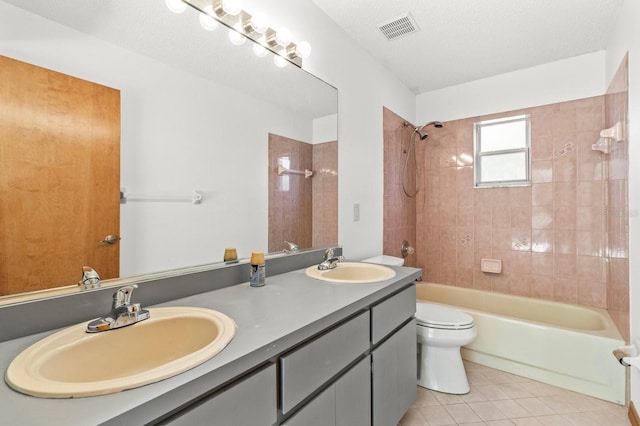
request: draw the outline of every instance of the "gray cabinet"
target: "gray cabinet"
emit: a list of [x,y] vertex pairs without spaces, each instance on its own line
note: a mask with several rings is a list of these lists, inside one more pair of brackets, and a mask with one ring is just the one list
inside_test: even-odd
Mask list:
[[349,320],[308,343],[302,345],[298,348],[280,358],[282,409],[283,414],[286,414],[308,396],[319,388],[369,349],[369,333],[370,315],[368,310],[353,319]]
[[378,301],[348,319],[337,322],[309,340],[301,342],[277,357],[280,372],[276,373],[276,364],[272,364],[247,377],[241,377],[233,384],[185,409],[162,423],[173,426],[207,425],[298,426],[395,426],[416,397],[416,326],[413,317],[415,310],[415,286],[410,285],[388,298]]
[[358,363],[331,385],[312,400],[285,422],[281,426],[371,426],[371,383],[370,356],[367,356]]
[[416,309],[416,290],[414,284],[403,290],[386,300],[371,307],[371,342],[375,345],[379,343],[383,338],[396,329],[408,319],[414,316]]
[[416,347],[416,323],[414,318],[392,335],[372,352],[372,366],[373,372],[372,386],[373,426],[395,426],[416,398],[417,388],[416,380],[417,374]]
[[275,364],[272,364],[247,378],[241,380],[219,393],[191,406],[163,423],[164,425],[179,426],[207,425],[212,426],[246,425],[257,426],[270,426],[275,424],[277,416],[277,380]]

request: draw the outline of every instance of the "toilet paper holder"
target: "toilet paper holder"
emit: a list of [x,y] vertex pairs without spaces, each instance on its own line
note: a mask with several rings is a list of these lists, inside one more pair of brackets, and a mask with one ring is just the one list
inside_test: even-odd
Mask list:
[[638,354],[638,350],[635,345],[628,345],[619,347],[613,351],[613,354],[620,364],[626,367],[632,366],[640,370],[640,357]]

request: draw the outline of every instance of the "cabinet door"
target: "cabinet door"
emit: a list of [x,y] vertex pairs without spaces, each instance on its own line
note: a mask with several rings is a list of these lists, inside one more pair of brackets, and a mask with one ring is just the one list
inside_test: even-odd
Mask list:
[[212,426],[248,425],[255,426],[271,426],[276,422],[277,412],[277,380],[275,364],[269,366],[223,391],[201,402],[197,403],[163,423],[164,425],[179,426],[207,425]]
[[355,366],[344,376],[336,382],[335,388],[336,406],[336,426],[371,426],[371,357],[367,356]]
[[416,325],[414,318],[372,352],[372,363],[373,373],[372,385],[373,401],[373,426],[396,426],[399,421],[415,399],[417,394]]
[[371,378],[370,370],[371,361],[368,355],[345,374],[287,420],[282,426],[371,426],[371,395],[370,388]]

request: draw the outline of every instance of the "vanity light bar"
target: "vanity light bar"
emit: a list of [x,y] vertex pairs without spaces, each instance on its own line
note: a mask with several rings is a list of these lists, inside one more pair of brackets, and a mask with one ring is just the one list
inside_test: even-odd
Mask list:
[[283,59],[302,69],[302,60],[310,55],[311,47],[308,42],[303,41],[296,44],[289,40],[290,34],[285,28],[277,31],[267,26],[259,16],[254,16],[236,6],[238,3],[231,0],[166,0],[169,9],[179,14],[184,9],[176,7],[175,3],[182,3],[191,7],[201,13],[214,19],[239,35],[250,39],[277,55],[280,62],[286,64]]

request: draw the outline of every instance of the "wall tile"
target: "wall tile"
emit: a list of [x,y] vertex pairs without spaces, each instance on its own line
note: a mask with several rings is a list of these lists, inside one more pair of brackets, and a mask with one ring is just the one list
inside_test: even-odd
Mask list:
[[549,160],[532,160],[532,166],[531,175],[532,183],[544,183],[553,181],[553,161]]
[[531,251],[535,253],[552,253],[554,246],[554,232],[550,230],[543,230],[535,229],[532,230],[531,245]]
[[554,195],[552,183],[543,183],[539,184],[532,184],[532,206],[542,206],[553,205],[553,195]]
[[[416,199],[416,233],[422,240],[415,245],[422,248],[416,256],[429,270],[425,275],[430,279],[449,284],[600,307],[607,306],[618,324],[628,316],[628,275],[618,271],[628,268],[628,195],[626,169],[628,165],[626,144],[617,144],[611,154],[604,156],[590,149],[604,124],[616,118],[610,114],[614,107],[606,107],[606,96],[591,98],[448,122],[442,132],[432,132],[429,144],[419,145],[418,151],[423,171],[421,178],[424,190]],[[473,189],[472,126],[475,121],[508,116],[516,113],[530,113],[532,122],[531,133],[532,185],[527,187]],[[503,274],[485,274],[478,269],[483,256],[503,260]],[[605,160],[608,164],[610,174],[620,178],[608,185],[604,178]],[[400,167],[401,152],[393,151],[395,168]],[[385,212],[385,222],[394,218]],[[395,201],[385,198],[385,203]]]
[[577,267],[576,256],[569,254],[554,254],[554,277],[559,278],[575,278],[576,276]]
[[552,254],[532,253],[531,258],[531,274],[537,275],[551,277],[553,276],[553,272],[554,260]]
[[532,206],[532,221],[531,225],[532,229],[553,229],[553,221],[555,213],[552,206]]

